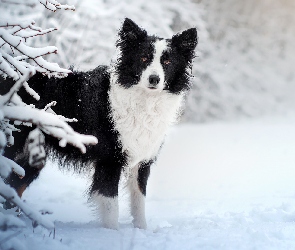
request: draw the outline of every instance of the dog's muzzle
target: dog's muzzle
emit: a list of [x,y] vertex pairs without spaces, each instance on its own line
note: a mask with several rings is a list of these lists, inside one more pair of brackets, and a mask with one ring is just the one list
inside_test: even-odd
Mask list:
[[158,83],[159,85],[160,79],[158,75],[150,75],[149,80],[149,86],[147,86],[151,89],[157,89],[157,88]]

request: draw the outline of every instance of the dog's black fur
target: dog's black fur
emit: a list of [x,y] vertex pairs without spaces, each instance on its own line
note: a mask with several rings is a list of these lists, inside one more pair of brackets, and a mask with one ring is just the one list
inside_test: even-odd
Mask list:
[[[33,86],[34,90],[41,95],[41,99],[38,103],[22,89],[20,95],[29,103],[34,103],[38,108],[43,108],[53,100],[57,100],[57,105],[53,108],[56,113],[71,118],[76,117],[80,122],[70,123],[74,130],[80,133],[94,135],[98,140],[97,146],[88,146],[86,154],[82,154],[79,150],[70,145],[63,148],[58,145],[58,140],[50,136],[46,136],[45,140],[47,145],[48,150],[54,148],[53,153],[58,153],[57,157],[63,166],[68,166],[75,162],[72,166],[78,171],[82,171],[88,162],[94,162],[99,167],[95,168],[92,185],[90,191],[97,191],[106,196],[116,196],[118,192],[116,183],[118,182],[122,168],[126,163],[126,155],[122,153],[122,147],[117,143],[118,135],[113,126],[110,116],[111,111],[108,102],[109,79],[110,77],[106,66],[100,66],[93,70],[88,72],[74,72],[67,77],[62,79],[50,78],[39,73],[32,77],[29,82],[30,86]],[[26,175],[22,180],[14,173],[9,177],[8,182],[16,189],[21,185],[28,185],[38,176],[39,170],[29,167],[26,154],[24,157],[17,160],[17,163],[24,167],[26,171]],[[15,143],[12,147],[5,148],[5,156],[12,159],[21,154],[28,134],[33,128],[22,127],[21,133],[14,133]],[[105,181],[112,182],[112,185],[105,183]],[[6,81],[6,86],[9,86]]]

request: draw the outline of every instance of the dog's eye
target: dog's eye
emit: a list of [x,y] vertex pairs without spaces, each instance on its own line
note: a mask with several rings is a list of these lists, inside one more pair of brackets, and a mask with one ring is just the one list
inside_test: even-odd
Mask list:
[[171,61],[167,59],[168,60],[164,60],[164,64],[167,65],[171,63]]
[[141,60],[143,62],[145,62],[149,59],[146,57],[142,57]]

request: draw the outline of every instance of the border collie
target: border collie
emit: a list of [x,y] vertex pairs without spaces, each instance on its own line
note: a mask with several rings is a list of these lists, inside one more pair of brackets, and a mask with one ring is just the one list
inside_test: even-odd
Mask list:
[[[190,73],[195,48],[197,44],[197,30],[192,28],[175,35],[170,39],[165,39],[150,35],[131,20],[126,18],[119,32],[119,38],[116,45],[119,49],[119,56],[113,67],[101,66],[87,72],[74,72],[65,78],[48,78],[39,73],[32,77],[29,81],[30,86],[41,95],[41,101],[35,102],[36,106],[42,108],[51,101],[56,100],[58,104],[52,109],[58,114],[71,118],[77,118],[78,122],[71,124],[75,131],[96,136],[98,140],[97,146],[88,146],[86,154],[82,154],[73,146],[59,147],[57,139],[45,135],[46,149],[51,149],[63,166],[71,166],[78,171],[94,169],[92,183],[89,189],[90,198],[97,206],[100,219],[105,228],[118,229],[118,186],[121,174],[125,169],[128,173],[128,188],[131,193],[131,211],[134,227],[146,229],[145,208],[145,199],[147,182],[150,172],[150,167],[156,160],[159,151],[163,143],[167,130],[171,124],[175,123],[180,113],[185,95],[190,88]],[[6,181],[15,188],[20,196],[25,189],[33,180],[37,178],[44,162],[38,168],[30,167],[28,151],[24,145],[28,145],[27,138],[32,128],[22,128],[22,133],[15,133],[15,145],[6,149],[5,155],[15,160],[26,170],[26,176],[21,180],[13,172]],[[27,103],[34,103],[29,95],[21,90],[20,94]]]

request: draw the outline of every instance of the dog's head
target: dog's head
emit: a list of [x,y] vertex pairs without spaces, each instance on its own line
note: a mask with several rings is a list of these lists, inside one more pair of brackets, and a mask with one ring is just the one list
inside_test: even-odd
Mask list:
[[148,91],[167,91],[176,94],[188,89],[190,85],[189,80],[190,75],[189,73],[194,55],[195,48],[198,42],[197,31],[194,27],[175,35],[170,39],[164,39],[153,36],[149,36],[146,31],[142,29],[130,19],[126,18],[119,33],[119,39],[116,46],[120,49],[120,56],[118,59],[116,71],[118,76],[118,83],[125,88],[130,88],[137,84]]

